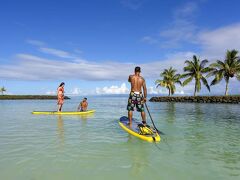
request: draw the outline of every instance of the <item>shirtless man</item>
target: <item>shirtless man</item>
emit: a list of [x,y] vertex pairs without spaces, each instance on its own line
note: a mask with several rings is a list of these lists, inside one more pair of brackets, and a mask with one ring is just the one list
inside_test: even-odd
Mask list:
[[87,111],[88,104],[86,96],[79,105],[78,107],[78,111]]
[[[141,112],[142,122],[144,124],[146,124],[146,116],[144,110],[144,103],[146,102],[147,92],[146,84],[144,78],[140,76],[141,70],[141,68],[139,67],[135,67],[135,73],[134,75],[130,75],[128,80],[131,84],[131,90],[128,101],[128,105],[127,105],[129,124],[133,123],[132,122],[132,116],[135,106],[137,110],[139,112]],[[142,88],[143,90],[143,95],[142,92]]]

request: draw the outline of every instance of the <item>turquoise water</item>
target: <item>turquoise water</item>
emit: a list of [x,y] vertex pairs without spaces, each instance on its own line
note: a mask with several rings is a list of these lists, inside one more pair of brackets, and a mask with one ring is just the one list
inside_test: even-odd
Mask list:
[[[127,114],[126,109],[127,96],[116,97],[112,96],[98,97],[91,96],[89,100],[90,109],[96,109],[96,113],[92,116],[69,116],[47,115],[31,115],[32,110],[56,110],[55,100],[46,100],[0,101],[0,179],[21,179],[25,180],[56,179],[176,179],[240,179],[240,115],[239,111],[240,105],[220,104],[163,103],[147,103],[157,127],[165,133],[160,143],[156,144],[145,142],[129,135],[119,127],[118,122],[119,117]],[[63,109],[71,111],[76,109],[81,97],[75,97],[65,102]],[[140,118],[139,114],[135,113],[135,117]]]

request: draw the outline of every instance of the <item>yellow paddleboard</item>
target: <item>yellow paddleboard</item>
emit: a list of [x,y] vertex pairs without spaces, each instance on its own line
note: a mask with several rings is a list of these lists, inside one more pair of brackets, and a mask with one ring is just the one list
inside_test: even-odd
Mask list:
[[140,133],[139,128],[139,124],[140,124],[142,123],[138,123],[136,119],[133,118],[132,120],[132,124],[130,127],[128,123],[129,121],[127,117],[123,116],[124,117],[121,117],[119,121],[119,125],[126,131],[130,134],[139,138],[146,141],[151,142],[159,142],[161,139],[159,135],[156,131],[152,131],[154,132],[151,134],[145,135]]
[[95,112],[95,110],[89,110],[85,111],[64,111],[60,112],[54,111],[33,111],[32,114],[37,114],[42,115],[40,114],[47,115],[81,115],[90,114]]

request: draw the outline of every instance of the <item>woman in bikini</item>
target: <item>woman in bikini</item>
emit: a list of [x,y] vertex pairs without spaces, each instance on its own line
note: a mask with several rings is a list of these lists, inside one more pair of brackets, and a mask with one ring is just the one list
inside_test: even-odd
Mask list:
[[64,87],[65,83],[63,81],[59,86],[57,90],[57,94],[58,102],[57,100],[58,108],[58,112],[61,112],[64,101]]

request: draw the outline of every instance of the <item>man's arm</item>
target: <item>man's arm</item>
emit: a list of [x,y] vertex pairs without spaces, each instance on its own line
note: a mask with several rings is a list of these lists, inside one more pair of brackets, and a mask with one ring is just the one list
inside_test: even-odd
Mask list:
[[144,97],[146,100],[147,96],[147,92],[146,83],[144,79],[143,80],[143,87]]
[[132,76],[133,75],[129,75],[128,82],[131,82]]
[[78,112],[81,108],[81,102],[78,107]]

